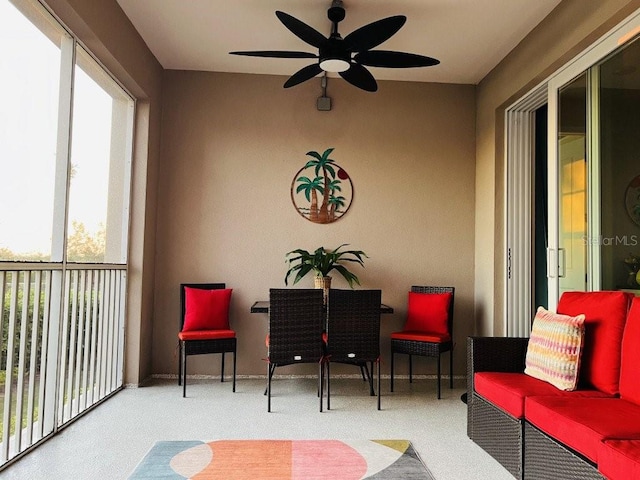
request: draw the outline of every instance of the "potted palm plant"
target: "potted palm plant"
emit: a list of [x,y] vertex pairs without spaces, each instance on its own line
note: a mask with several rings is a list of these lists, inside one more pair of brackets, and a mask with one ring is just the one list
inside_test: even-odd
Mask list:
[[330,272],[335,270],[345,278],[352,289],[355,284],[360,284],[358,277],[346,268],[344,264],[349,262],[358,264],[364,268],[364,258],[368,258],[364,251],[358,250],[340,250],[349,244],[343,244],[332,250],[328,250],[321,246],[313,252],[301,249],[294,250],[286,254],[286,261],[290,267],[285,276],[285,285],[288,285],[289,276],[295,273],[293,284],[295,284],[312,271],[316,274],[315,281],[316,288],[323,288],[325,293],[325,299],[331,284]]

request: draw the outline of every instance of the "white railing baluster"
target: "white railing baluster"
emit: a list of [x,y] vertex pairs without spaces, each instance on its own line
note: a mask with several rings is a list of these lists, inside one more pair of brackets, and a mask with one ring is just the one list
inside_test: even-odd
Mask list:
[[93,299],[91,338],[91,347],[89,373],[89,385],[90,397],[89,402],[93,405],[96,383],[96,358],[98,354],[98,338],[97,334],[98,330],[98,315],[99,311],[98,306],[98,300],[100,296],[100,284],[101,272],[96,272],[92,293]]
[[81,396],[82,402],[79,407],[81,412],[82,411],[87,408],[87,400],[89,393],[88,382],[88,362],[90,354],[91,326],[91,314],[93,290],[93,270],[87,270],[86,285],[83,297],[87,297],[86,302],[84,324],[84,338],[81,388],[83,393]]
[[106,346],[104,340],[108,315],[107,308],[108,304],[107,300],[108,292],[108,276],[106,271],[101,271],[101,293],[99,319],[99,333],[98,338],[99,352],[97,373],[98,383],[98,398],[102,398],[104,394],[104,389]]
[[12,414],[13,382],[14,355],[15,339],[18,293],[18,272],[14,271],[10,273],[11,280],[10,295],[8,336],[5,373],[5,390],[3,420],[2,451],[0,456],[3,461],[7,461],[12,455],[13,451],[10,447],[10,439]]
[[69,321],[69,332],[70,336],[68,350],[68,362],[67,385],[67,398],[65,402],[66,405],[67,419],[71,419],[78,412],[74,410],[75,402],[73,384],[74,375],[76,346],[77,324],[78,297],[79,279],[79,272],[74,270],[72,273],[73,278],[71,296],[72,301],[71,306],[71,315]]
[[124,345],[125,323],[124,319],[126,314],[125,309],[126,283],[126,271],[118,271],[119,284],[117,309],[118,329],[118,338],[116,354],[118,359],[116,367],[117,376],[116,381],[116,386],[118,387],[123,384],[124,364]]
[[[8,458],[8,434],[5,440],[4,430],[5,431],[9,429],[9,425],[8,420],[4,420],[6,416],[4,412],[8,403],[6,395],[7,379],[5,371],[5,386],[4,384],[5,394],[3,408],[3,416],[1,420],[3,428],[3,433],[0,451],[0,458],[4,463]],[[6,277],[12,275],[3,271],[0,274],[0,338],[3,338],[3,332],[5,304],[5,287],[7,279]]]
[[71,283],[71,271],[66,271],[63,285],[64,293],[62,323],[62,329],[60,330],[61,340],[61,348],[59,352],[59,359],[60,363],[59,374],[59,385],[58,408],[59,415],[58,418],[58,426],[62,425],[66,420],[65,413],[67,402],[65,402],[65,390],[67,371],[67,358],[68,340],[69,334],[68,330],[69,320],[69,310]]
[[42,324],[41,355],[39,369],[40,380],[39,384],[38,405],[38,419],[36,436],[35,441],[43,437],[45,433],[44,427],[45,423],[44,419],[45,413],[45,402],[47,362],[49,329],[51,303],[52,271],[45,272],[44,287],[43,319]]
[[109,270],[110,283],[109,294],[109,318],[107,344],[107,364],[106,387],[107,387],[106,394],[110,393],[113,389],[113,383],[112,379],[113,369],[113,354],[114,332],[114,309],[116,288],[115,283],[115,276],[113,270]]
[[41,270],[34,272],[33,305],[33,310],[31,318],[32,329],[31,334],[29,369],[29,377],[27,403],[27,422],[24,439],[26,446],[31,445],[33,440],[34,400],[35,400],[37,368],[36,364],[36,360],[39,349],[38,337],[40,329],[40,302],[42,275]]
[[81,411],[80,404],[82,392],[81,393],[80,386],[82,361],[83,335],[83,325],[85,302],[85,282],[86,272],[83,270],[78,272],[79,278],[78,296],[77,319],[76,350],[75,358],[74,381],[74,396],[75,400],[73,403],[74,408],[73,413],[74,416]]
[[27,327],[29,323],[29,317],[28,312],[29,308],[30,286],[31,285],[30,272],[27,271],[22,274],[22,299],[20,331],[20,343],[18,357],[18,365],[16,395],[15,428],[14,437],[15,447],[17,452],[22,451],[22,426],[24,414],[24,388],[26,355],[27,337]]

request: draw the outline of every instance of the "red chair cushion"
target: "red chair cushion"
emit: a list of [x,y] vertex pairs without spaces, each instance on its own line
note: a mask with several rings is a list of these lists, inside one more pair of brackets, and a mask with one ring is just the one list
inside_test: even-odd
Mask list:
[[565,292],[560,299],[557,308],[558,313],[573,316],[585,314],[585,338],[580,377],[582,382],[609,394],[619,394],[619,387],[621,352],[622,337],[628,308],[632,295],[626,292],[614,291],[596,291],[594,292]]
[[451,340],[451,336],[448,334],[434,333],[430,332],[414,331],[403,331],[399,332],[395,332],[390,335],[391,339],[417,341],[433,343],[442,343],[447,342]]
[[452,295],[451,293],[421,293],[409,292],[408,301],[408,308],[407,319],[403,330],[408,331],[419,331],[445,334],[449,334],[448,323],[448,319],[449,307]]
[[610,480],[640,480],[640,440],[607,440],[599,445],[598,456],[598,470]]
[[525,402],[525,419],[553,438],[583,455],[593,462],[597,462],[598,451],[600,442],[606,439],[617,438],[640,439],[640,406],[619,398],[578,398],[542,396],[538,397],[526,397]]
[[185,287],[185,316],[182,331],[211,330],[229,330],[229,307],[232,291],[232,289],[213,289],[209,290],[187,287]]
[[515,418],[522,419],[525,415],[525,397],[530,396],[568,396],[572,398],[585,397],[608,397],[608,395],[597,390],[587,390],[563,391],[546,382],[522,373],[492,372],[477,372],[474,376],[474,389],[477,394]]
[[640,405],[640,302],[640,297],[634,297],[628,314],[622,342],[621,366],[620,375],[620,397]]
[[179,339],[184,341],[193,340],[209,340],[222,339],[235,338],[236,334],[233,330],[226,329],[224,330],[207,330],[187,331],[183,331],[179,332],[178,337]]

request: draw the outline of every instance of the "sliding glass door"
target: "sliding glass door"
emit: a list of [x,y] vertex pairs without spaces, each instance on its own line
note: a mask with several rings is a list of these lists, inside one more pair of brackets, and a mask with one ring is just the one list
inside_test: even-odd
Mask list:
[[559,75],[549,83],[549,172],[549,230],[550,234],[548,255],[549,305],[554,307],[564,291],[640,289],[634,274],[640,261],[640,81],[640,40],[632,39],[615,49],[601,60],[585,68],[580,63]]

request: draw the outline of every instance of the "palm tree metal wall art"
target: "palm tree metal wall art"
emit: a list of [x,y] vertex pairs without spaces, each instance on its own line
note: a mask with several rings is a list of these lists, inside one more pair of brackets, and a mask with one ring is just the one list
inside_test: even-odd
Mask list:
[[291,186],[291,196],[294,206],[300,215],[312,222],[324,224],[334,222],[343,216],[349,208],[353,197],[353,186],[350,178],[346,171],[329,158],[334,149],[329,147],[321,154],[315,151],[309,151],[306,155],[313,157],[296,173]]

